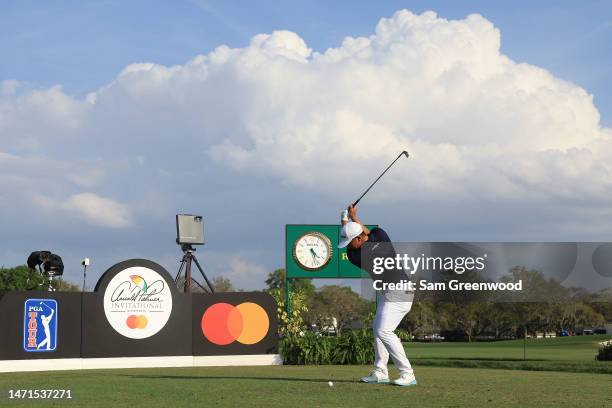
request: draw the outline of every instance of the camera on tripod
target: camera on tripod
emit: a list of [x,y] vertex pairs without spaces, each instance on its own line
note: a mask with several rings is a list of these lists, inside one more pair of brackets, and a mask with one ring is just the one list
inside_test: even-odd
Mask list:
[[59,255],[51,253],[53,252],[44,250],[42,251],[35,251],[31,253],[27,260],[27,264],[30,269],[40,271],[38,272],[51,278],[63,276],[64,266],[62,259]]
[[176,241],[180,246],[189,245],[204,245],[204,230],[203,217],[198,215],[186,214],[176,214],[176,220],[177,236]]
[[210,293],[214,293],[214,289],[203,270],[194,253],[195,249],[192,245],[204,245],[204,225],[202,216],[190,214],[176,214],[176,224],[177,234],[176,243],[180,245],[184,254],[181,263],[180,267],[175,278],[175,283],[178,287],[184,270],[184,280],[183,289],[186,293],[191,291],[191,283],[193,282],[203,290],[206,290],[203,285],[193,278],[191,272],[193,262],[206,282]]

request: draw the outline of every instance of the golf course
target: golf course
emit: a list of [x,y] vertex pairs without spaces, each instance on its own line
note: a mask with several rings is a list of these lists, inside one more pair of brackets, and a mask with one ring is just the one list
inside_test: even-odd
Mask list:
[[[361,384],[356,380],[370,371],[370,366],[331,366],[216,367],[104,370],[0,374],[1,404],[13,406],[61,406],[116,407],[261,406],[274,407],[299,406],[329,407],[338,406],[365,407],[398,404],[402,406],[439,407],[495,406],[554,407],[565,405],[578,405],[582,407],[603,407],[612,405],[612,362],[594,361],[598,343],[611,336],[581,336],[568,338],[528,339],[526,346],[527,360],[523,361],[523,340],[470,343],[405,343],[407,353],[413,362],[419,383],[413,387]],[[16,388],[25,389],[72,389],[72,399],[40,402],[7,400],[7,390]]]
[[558,371],[612,374],[612,365],[608,362],[596,361],[594,357],[599,347],[599,343],[611,339],[611,335],[598,335],[594,336],[581,336],[540,339],[514,340],[489,342],[476,342],[468,343],[458,342],[418,343],[405,343],[406,351],[412,361],[417,365],[482,368],[491,368],[542,371]]
[[419,0],[339,1],[151,0],[0,0],[0,404],[0,408],[226,408],[481,408],[612,408],[612,0]]

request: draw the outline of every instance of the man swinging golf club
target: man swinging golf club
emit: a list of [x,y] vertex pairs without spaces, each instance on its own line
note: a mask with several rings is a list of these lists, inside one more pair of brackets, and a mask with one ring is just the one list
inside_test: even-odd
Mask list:
[[[375,355],[374,370],[367,376],[360,378],[363,383],[389,383],[387,364],[390,356],[400,373],[399,379],[393,380],[393,384],[403,386],[416,385],[417,383],[413,370],[400,340],[394,332],[403,318],[411,309],[413,298],[413,293],[404,291],[386,290],[379,294],[373,327]],[[356,206],[352,205],[342,214],[342,227],[339,248],[347,247],[347,254],[351,263],[371,274],[373,270],[362,264],[362,259],[373,259],[373,254],[387,256],[395,256],[389,253],[390,244],[372,245],[374,243],[391,243],[387,233],[381,228],[374,228],[370,230],[358,219]],[[386,254],[376,253],[376,251],[388,252]],[[361,253],[362,251],[372,251],[368,254]],[[369,245],[364,245],[367,241]]]
[[[402,343],[394,332],[403,318],[411,310],[414,294],[406,291],[384,290],[378,297],[376,315],[373,324],[375,355],[374,369],[369,376],[362,377],[361,381],[368,383],[389,383],[387,364],[390,356],[401,375],[392,383],[400,386],[417,385],[416,379],[409,361],[406,356]],[[370,231],[359,219],[357,215],[356,207],[359,202],[401,157],[409,157],[408,151],[403,150],[391,163],[374,181],[355,202],[342,212],[342,220],[341,239],[339,243],[339,248],[347,247],[347,254],[350,262],[372,275],[373,269],[369,262],[376,257],[395,257],[395,251],[386,232],[380,228],[375,228]],[[398,283],[406,276],[404,271],[387,271],[383,271],[383,282],[392,283]],[[366,260],[366,264],[362,265],[362,259]],[[370,245],[363,245],[368,241]]]

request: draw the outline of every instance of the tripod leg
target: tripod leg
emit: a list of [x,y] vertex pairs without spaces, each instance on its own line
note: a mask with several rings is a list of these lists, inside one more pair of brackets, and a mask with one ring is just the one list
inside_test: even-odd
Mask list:
[[201,285],[198,281],[192,278],[192,281],[201,289],[206,293],[209,291]]
[[195,256],[191,253],[185,254],[186,258],[186,270],[185,279],[184,292],[187,293],[191,291],[191,286],[192,276],[191,272],[192,264],[192,258]]
[[181,262],[181,264],[177,273],[175,277],[175,285],[177,285],[178,287],[179,280],[181,276],[183,269],[185,265],[185,262],[184,257]]
[[212,285],[208,279],[202,268],[197,259],[194,254],[192,257],[197,267],[204,278],[206,282],[210,289],[211,293],[215,294],[215,291]]

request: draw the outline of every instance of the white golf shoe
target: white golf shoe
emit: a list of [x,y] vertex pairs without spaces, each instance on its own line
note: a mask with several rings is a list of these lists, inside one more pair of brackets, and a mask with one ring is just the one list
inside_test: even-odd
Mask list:
[[361,382],[367,383],[382,384],[387,384],[389,383],[389,379],[388,375],[377,369],[375,369],[367,376],[361,378]]
[[399,378],[393,381],[394,386],[395,385],[402,386],[407,386],[416,385],[417,383],[416,377],[415,377],[414,373],[402,373]]

